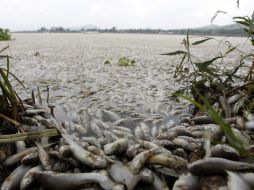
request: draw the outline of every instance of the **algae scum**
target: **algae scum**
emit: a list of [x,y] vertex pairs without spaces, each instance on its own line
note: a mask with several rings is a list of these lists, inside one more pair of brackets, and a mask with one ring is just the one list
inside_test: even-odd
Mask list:
[[[127,34],[14,34],[15,41],[5,42],[11,45],[11,71],[25,82],[28,92],[33,90],[36,97],[36,102],[30,101],[31,94],[26,94],[22,88],[16,83],[15,88],[23,99],[29,98],[23,101],[24,110],[20,115],[23,129],[28,132],[57,129],[58,133],[49,130],[51,137],[42,137],[40,141],[33,141],[39,137],[25,137],[25,145],[22,140],[12,144],[6,144],[0,148],[1,170],[0,177],[3,182],[1,189],[50,189],[54,190],[67,189],[113,189],[117,190],[148,189],[162,190],[173,189],[234,189],[251,189],[254,167],[250,160],[243,156],[234,148],[226,145],[228,138],[219,126],[215,124],[211,118],[202,112],[197,115],[190,114],[188,104],[183,102],[177,102],[169,94],[180,87],[173,79],[174,70],[178,61],[173,57],[160,56],[161,53],[173,51],[181,48],[180,42],[183,36]],[[249,124],[249,128],[243,128],[243,117],[237,117],[227,118],[226,123],[234,128],[234,132],[252,153],[253,121],[254,116],[250,113],[247,118]],[[218,43],[208,42],[203,47],[194,47],[193,52],[204,57],[213,57],[219,48]],[[135,60],[135,64],[119,66],[118,60],[124,57],[129,60]],[[228,96],[226,102],[232,106],[236,103],[230,100],[243,92],[236,91]],[[230,38],[231,43],[236,44],[242,42],[243,38]],[[51,113],[47,101],[55,106],[54,111],[55,119]],[[233,62],[237,54],[233,53],[225,62]],[[218,110],[223,108],[218,102]],[[107,59],[110,63],[104,64]],[[40,87],[38,92],[36,86]]]

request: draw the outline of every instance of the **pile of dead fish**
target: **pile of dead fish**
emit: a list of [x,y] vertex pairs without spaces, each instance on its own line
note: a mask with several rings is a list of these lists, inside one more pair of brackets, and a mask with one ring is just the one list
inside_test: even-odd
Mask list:
[[[230,189],[245,190],[254,188],[254,166],[249,159],[244,158],[233,148],[227,145],[227,140],[218,125],[214,124],[208,116],[199,116],[195,117],[186,113],[180,113],[172,119],[157,115],[146,118],[142,117],[121,117],[113,111],[102,109],[93,115],[86,109],[81,114],[81,123],[67,123],[59,127],[49,111],[40,106],[25,104],[26,111],[23,115],[23,127],[27,130],[37,130],[49,127],[57,127],[59,131],[59,137],[49,138],[43,138],[39,141],[25,142],[17,141],[14,155],[9,155],[1,161],[1,171],[7,174],[1,185],[1,190],[47,189],[52,190],[92,189],[121,190],[164,190],[171,189],[178,190],[213,189]],[[254,150],[252,145],[253,125],[242,130],[243,121],[239,118],[227,118],[228,122],[239,138],[243,141],[250,151]],[[249,113],[249,123],[254,121],[254,116]],[[217,145],[213,142],[222,142]]]

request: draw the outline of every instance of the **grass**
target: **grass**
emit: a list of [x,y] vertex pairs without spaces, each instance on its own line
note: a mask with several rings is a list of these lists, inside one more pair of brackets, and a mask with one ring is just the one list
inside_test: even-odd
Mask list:
[[24,86],[18,78],[14,74],[9,71],[10,66],[10,59],[9,55],[4,54],[5,50],[6,50],[10,47],[6,45],[6,47],[0,50],[0,58],[6,60],[6,68],[2,67],[0,67],[0,87],[2,94],[1,92],[0,99],[0,118],[7,121],[15,126],[16,126],[19,131],[21,130],[19,124],[17,124],[19,119],[17,114],[21,111],[23,111],[23,107],[21,99],[19,97],[13,87],[10,81],[10,76],[15,79],[24,87]]
[[[179,56],[180,60],[175,69],[174,77],[177,83],[186,85],[172,94],[174,98],[180,97],[185,99],[195,106],[196,112],[203,112],[210,116],[221,128],[228,141],[229,145],[238,150],[240,154],[244,156],[248,155],[247,151],[240,139],[237,138],[230,126],[226,124],[224,118],[226,115],[225,111],[216,112],[212,106],[215,102],[219,102],[218,98],[222,95],[225,99],[240,92],[245,94],[245,96],[236,102],[232,109],[235,111],[231,116],[237,115],[244,118],[245,113],[254,113],[254,105],[253,101],[254,95],[254,79],[253,75],[254,69],[254,55],[253,51],[254,45],[254,12],[252,17],[233,17],[234,22],[242,26],[243,31],[248,35],[248,39],[251,47],[249,52],[245,52],[228,42],[219,41],[214,38],[209,37],[205,37],[201,40],[193,42],[190,41],[190,35],[189,30],[182,42],[183,49],[168,53],[165,53],[161,55],[174,56]],[[223,52],[219,52],[217,56],[204,60],[192,53],[192,47],[200,45],[211,40],[215,40],[220,44],[224,44],[226,48]],[[235,59],[240,61],[234,65],[226,65],[224,59],[235,51],[240,53],[239,58]],[[245,70],[245,74],[240,76],[239,71]],[[247,65],[246,63],[250,62],[253,64]],[[218,14],[212,19],[213,21],[217,15]],[[239,7],[239,1],[237,3]]]
[[8,29],[4,29],[0,28],[0,41],[12,40],[11,39],[11,35],[9,34],[9,30]]

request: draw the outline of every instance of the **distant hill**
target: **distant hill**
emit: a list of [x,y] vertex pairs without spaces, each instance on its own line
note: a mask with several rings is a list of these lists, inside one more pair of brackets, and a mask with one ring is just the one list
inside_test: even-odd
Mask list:
[[[233,24],[220,26],[212,24],[210,25],[204,26],[196,28],[190,29],[189,29],[191,34],[202,35],[216,35],[233,36],[242,36],[246,35],[240,25],[236,24]],[[179,29],[175,30],[171,30],[170,29],[171,33],[178,34],[184,34],[186,33],[188,29]]]

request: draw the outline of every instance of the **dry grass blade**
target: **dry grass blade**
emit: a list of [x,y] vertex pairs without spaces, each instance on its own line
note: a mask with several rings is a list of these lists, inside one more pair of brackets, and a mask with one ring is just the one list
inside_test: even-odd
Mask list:
[[9,143],[19,141],[32,140],[44,137],[47,137],[58,136],[58,133],[56,129],[46,129],[42,131],[30,132],[26,132],[18,134],[6,135],[1,135],[0,138],[0,144],[7,143]]
[[0,50],[0,54],[1,53],[7,49],[9,49],[9,45]]

